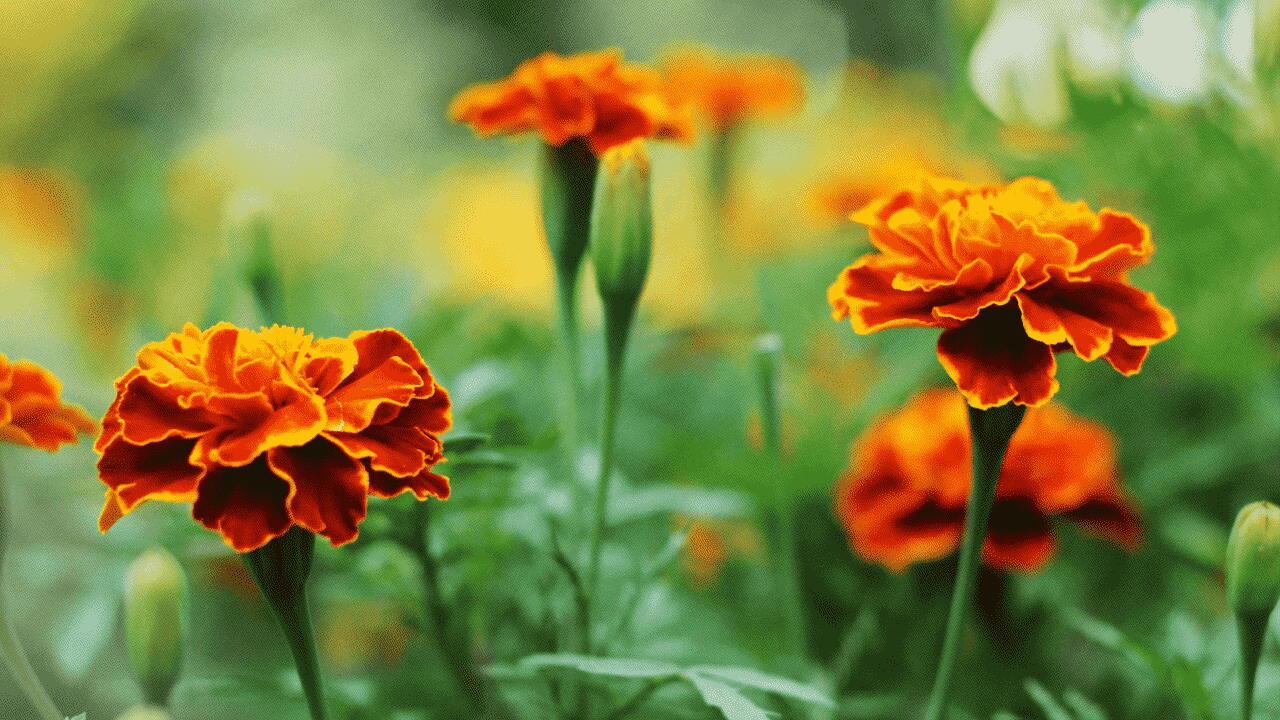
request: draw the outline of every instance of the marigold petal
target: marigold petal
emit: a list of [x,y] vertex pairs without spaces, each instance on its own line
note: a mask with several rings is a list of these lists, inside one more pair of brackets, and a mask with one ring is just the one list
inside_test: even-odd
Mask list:
[[358,537],[358,525],[366,516],[369,482],[365,466],[323,436],[299,448],[274,448],[267,453],[268,463],[274,472],[290,481],[294,489],[287,502],[288,510],[297,524],[325,537],[336,547],[351,541]]
[[1079,243],[1079,261],[1070,267],[1073,275],[1089,275],[1096,278],[1113,278],[1146,262],[1154,251],[1148,227],[1131,215],[1105,208],[1099,214],[1099,229],[1094,237]]
[[171,437],[196,437],[209,431],[217,425],[217,419],[203,407],[184,407],[170,386],[157,385],[151,377],[140,373],[131,378],[119,392],[114,412],[108,412],[109,424],[117,425],[121,434],[132,442],[139,444],[158,441]]
[[1058,389],[1058,382],[1055,378],[1056,362],[1051,347],[1027,337],[1016,314],[1007,306],[989,309],[962,327],[947,330],[940,336],[937,347],[939,361],[972,407],[984,409],[1012,402],[1034,407],[1047,402]]
[[1031,294],[1019,294],[1017,299],[1022,316],[1024,329],[1030,338],[1051,345],[1067,342],[1079,357],[1087,361],[1092,361],[1104,355],[1110,350],[1113,340],[1113,330],[1101,323],[1065,308],[1055,307],[1040,303]]
[[389,498],[397,496],[405,492],[412,492],[418,500],[425,500],[429,497],[434,497],[445,501],[451,494],[449,478],[426,469],[412,477],[404,478],[376,470],[370,470],[369,475],[370,492],[378,497]]
[[256,549],[286,532],[293,522],[286,507],[286,500],[292,489],[290,483],[273,473],[263,457],[249,465],[241,467],[215,467],[210,469],[200,481],[192,508],[193,517],[208,528],[219,532],[230,547],[240,553]]
[[1139,372],[1148,354],[1150,348],[1146,346],[1137,346],[1131,345],[1122,339],[1116,338],[1105,357],[1108,363],[1116,370],[1126,376],[1131,376]]
[[1034,572],[1043,567],[1055,553],[1056,541],[1047,519],[1028,498],[1013,498],[997,501],[992,508],[988,532],[983,545],[983,560],[993,566],[1023,572]]
[[275,408],[265,405],[270,411],[264,416],[252,416],[246,424],[234,424],[200,436],[193,455],[194,461],[205,466],[221,465],[237,467],[248,465],[271,447],[302,446],[314,438],[324,429],[327,418],[323,401],[318,397],[287,385],[276,384],[276,392],[291,396],[286,404]]
[[1103,496],[1092,498],[1065,515],[1075,522],[1086,532],[1119,545],[1129,551],[1136,551],[1142,543],[1143,525],[1141,518],[1135,506],[1121,495]]
[[127,513],[146,499],[170,502],[187,502],[194,499],[198,481],[205,470],[190,463],[190,457],[196,441],[192,439],[175,437],[144,445],[132,444],[122,437],[118,437],[105,447],[97,464],[99,478],[116,493],[122,512]]

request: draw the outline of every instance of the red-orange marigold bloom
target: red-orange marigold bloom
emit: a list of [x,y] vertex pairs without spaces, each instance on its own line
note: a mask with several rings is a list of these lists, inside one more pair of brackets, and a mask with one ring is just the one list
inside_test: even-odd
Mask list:
[[[942,558],[956,550],[960,544],[971,477],[969,431],[963,403],[949,390],[931,389],[918,394],[904,408],[881,419],[858,439],[851,454],[851,466],[835,488],[836,511],[856,554],[897,572],[912,564]],[[1051,560],[1056,543],[1050,520],[1056,516],[1073,521],[1084,530],[1132,550],[1141,542],[1141,522],[1136,509],[1119,485],[1113,438],[1104,427],[1079,417],[1054,403],[1029,410],[1009,447],[996,490],[996,498],[982,552],[984,562],[999,569],[1035,571]]]
[[452,425],[447,391],[436,383],[415,347],[395,329],[361,331],[344,338],[317,339],[299,329],[277,326],[252,332],[223,322],[203,332],[193,325],[139,350],[137,364],[116,382],[117,396],[103,420],[104,430],[97,442],[99,476],[109,489],[99,525],[103,532],[144,501],[192,502],[192,516],[241,553],[260,547],[295,524],[323,536],[336,546],[355,539],[367,508],[367,496],[391,497],[410,490],[420,499],[449,497],[448,479],[431,471],[443,459],[440,435]]
[[878,252],[865,255],[843,271],[827,292],[835,320],[848,318],[856,332],[869,333],[892,327],[921,326],[944,328],[937,347],[940,362],[973,407],[988,408],[1010,402],[1031,406],[1043,404],[1057,391],[1055,352],[1071,350],[1088,362],[1101,357],[1125,376],[1139,372],[1150,346],[1171,337],[1176,330],[1175,318],[1148,293],[1129,285],[1127,271],[1148,261],[1154,250],[1147,227],[1129,214],[1107,209],[1095,214],[1084,202],[1065,203],[1047,181],[1025,177],[1005,186],[978,186],[947,179],[922,177],[916,186],[875,201],[851,217],[866,227]]
[[801,69],[789,59],[772,56],[718,56],[702,49],[685,49],[672,54],[663,61],[662,68],[670,86],[670,92],[679,101],[691,104],[702,112],[713,128],[722,129],[735,125],[750,117],[790,114],[799,110],[804,98],[803,75]]
[[453,121],[469,124],[481,136],[538,132],[546,143],[557,147],[576,137],[584,137],[597,156],[609,148],[639,138],[689,139],[693,135],[690,113],[673,102],[666,93],[662,77],[652,69],[625,61],[617,49],[565,56],[547,52],[524,62],[504,80],[471,86],[458,94],[449,106],[449,116]]
[[50,372],[29,361],[10,363],[5,355],[0,354],[0,441],[12,443],[53,452],[63,445],[77,442],[77,434],[88,434],[97,430],[97,424],[81,407],[61,402],[61,385]]

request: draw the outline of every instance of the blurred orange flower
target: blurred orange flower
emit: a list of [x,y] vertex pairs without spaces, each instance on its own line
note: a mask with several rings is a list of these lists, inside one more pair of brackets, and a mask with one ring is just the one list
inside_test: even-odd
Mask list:
[[614,49],[563,56],[549,51],[522,63],[507,79],[468,87],[455,97],[448,110],[452,120],[470,125],[480,136],[511,135],[537,131],[547,144],[559,146],[576,137],[584,137],[597,156],[609,148],[637,138],[691,139],[692,127],[688,111],[677,106],[664,92],[665,86],[660,74],[646,67],[624,61],[621,52]]
[[714,129],[721,130],[738,124],[751,117],[791,114],[799,111],[804,99],[803,75],[801,69],[789,59],[772,56],[720,56],[703,49],[689,48],[671,53],[661,64],[673,97],[698,109]]
[[756,530],[748,523],[742,521],[712,518],[690,518],[683,516],[676,516],[677,525],[688,527],[681,564],[692,585],[701,589],[707,589],[713,586],[720,577],[732,556],[737,555],[755,558],[760,555],[762,543]]
[[53,452],[63,445],[77,442],[77,434],[90,434],[98,428],[97,424],[81,407],[61,402],[61,385],[50,372],[29,361],[21,361],[11,364],[5,355],[0,354],[0,441],[8,442]]
[[[835,489],[836,512],[857,555],[899,573],[911,564],[945,557],[959,547],[971,477],[969,432],[963,405],[950,390],[934,389],[917,394],[905,407],[874,424],[854,445],[850,467]],[[997,487],[989,528],[983,547],[984,562],[996,568],[1029,572],[1039,569],[1051,559],[1057,543],[1049,519],[1059,517],[1073,521],[1084,530],[1132,550],[1142,541],[1139,513],[1119,486],[1113,438],[1105,428],[1072,414],[1054,403],[1029,411],[1011,443]]]
[[223,323],[202,332],[192,324],[165,340],[143,346],[135,366],[116,382],[117,396],[106,415],[97,445],[99,476],[109,489],[99,525],[103,532],[144,501],[193,502],[193,517],[241,553],[256,549],[296,524],[339,545],[355,539],[366,512],[367,496],[391,497],[410,490],[420,499],[449,497],[448,479],[431,471],[443,459],[440,435],[452,425],[448,394],[436,383],[414,346],[396,330],[361,331],[344,338],[315,339],[299,329],[277,326],[254,332]]
[[17,240],[32,249],[48,255],[62,255],[78,240],[83,204],[83,191],[74,181],[54,171],[28,168],[0,168],[0,238]]
[[1082,202],[1065,203],[1047,181],[1025,177],[1005,186],[982,186],[922,175],[913,187],[885,196],[854,214],[853,219],[869,228],[870,240],[880,252],[865,255],[843,271],[827,292],[835,320],[849,318],[856,333],[869,333],[892,327],[921,326],[944,328],[937,348],[939,360],[971,405],[984,409],[1009,402],[1038,407],[1057,391],[1055,352],[1071,350],[1088,362],[1103,356],[1116,370],[1128,376],[1139,372],[1150,346],[1171,337],[1177,329],[1174,317],[1149,294],[1128,284],[1127,271],[1147,262],[1154,250],[1147,227],[1130,215],[1105,208],[1097,215]]

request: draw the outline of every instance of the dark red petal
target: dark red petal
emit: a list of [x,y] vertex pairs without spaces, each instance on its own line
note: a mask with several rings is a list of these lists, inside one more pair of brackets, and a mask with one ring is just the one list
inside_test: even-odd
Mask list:
[[1128,550],[1135,550],[1141,545],[1143,530],[1143,523],[1135,506],[1122,496],[1093,498],[1065,515],[1078,524],[1084,531],[1115,543]]
[[1011,402],[1036,407],[1048,401],[1057,390],[1056,363],[1050,346],[1029,338],[1024,331],[1016,308],[1010,305],[986,309],[975,319],[958,328],[949,329],[940,336],[937,349],[940,362],[971,406],[978,408],[989,408]]
[[192,509],[193,517],[207,528],[218,531],[232,548],[238,552],[247,552],[258,548],[287,531],[293,523],[285,505],[290,491],[290,484],[272,472],[263,457],[244,467],[212,467],[200,482]]
[[1004,569],[1031,572],[1038,570],[1050,560],[1055,550],[1056,542],[1047,518],[1027,498],[1010,498],[997,501],[992,509],[988,531],[983,547],[983,558],[987,564]]
[[388,498],[397,496],[403,492],[410,491],[421,501],[429,497],[434,497],[444,500],[450,496],[450,485],[447,477],[434,473],[427,469],[410,478],[403,478],[375,470],[370,470],[369,474],[370,492],[379,497]]
[[364,465],[327,439],[318,438],[302,447],[272,449],[267,454],[269,466],[280,476],[292,481],[295,490],[287,505],[295,523],[327,538],[336,546],[355,540],[358,534],[358,525],[365,517],[367,510],[368,480]]
[[159,500],[173,502],[186,502],[194,499],[197,485],[203,470],[188,461],[196,441],[188,438],[172,438],[140,446],[128,442],[120,436],[105,447],[97,465],[100,478],[109,487],[115,490],[122,503],[122,509],[126,512],[145,500]]

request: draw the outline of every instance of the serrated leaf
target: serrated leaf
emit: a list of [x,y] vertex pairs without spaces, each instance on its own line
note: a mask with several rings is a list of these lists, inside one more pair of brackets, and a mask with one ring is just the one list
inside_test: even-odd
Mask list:
[[689,668],[686,672],[691,674],[708,675],[740,685],[826,707],[834,707],[834,703],[828,695],[816,687],[748,668],[738,667],[701,665]]
[[534,668],[561,668],[572,669],[588,674],[632,678],[655,678],[672,676],[680,674],[680,668],[674,664],[640,659],[604,658],[566,653],[544,654],[528,656],[518,661],[518,666]]
[[1041,683],[1033,679],[1025,679],[1023,688],[1044,714],[1047,720],[1074,720],[1070,713],[1063,707]]
[[713,678],[698,674],[689,674],[688,678],[707,705],[720,710],[726,720],[769,720],[767,713],[732,686]]

